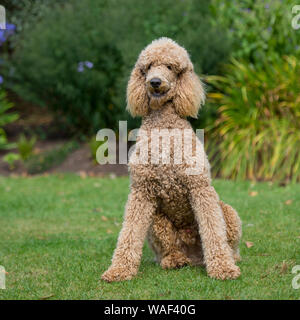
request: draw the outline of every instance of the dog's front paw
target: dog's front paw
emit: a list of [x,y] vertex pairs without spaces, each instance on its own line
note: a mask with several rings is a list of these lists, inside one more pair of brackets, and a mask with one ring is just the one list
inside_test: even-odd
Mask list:
[[160,263],[162,268],[165,269],[181,268],[182,267],[189,264],[190,262],[190,261],[183,253],[179,252],[174,252],[166,256],[162,259]]
[[239,262],[243,260],[242,259],[238,250],[237,252],[233,253],[233,257],[235,262]]
[[137,270],[135,269],[130,268],[120,267],[111,266],[107,271],[102,274],[101,279],[106,281],[109,282],[114,282],[118,281],[129,280],[137,274]]
[[214,263],[213,266],[208,266],[207,268],[207,272],[210,277],[222,280],[231,279],[235,279],[239,277],[241,273],[239,267],[233,264],[226,264],[223,262],[219,263]]

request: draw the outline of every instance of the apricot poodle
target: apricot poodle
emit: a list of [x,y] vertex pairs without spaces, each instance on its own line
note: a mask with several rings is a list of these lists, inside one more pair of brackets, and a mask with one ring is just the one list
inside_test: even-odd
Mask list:
[[[198,139],[186,117],[196,117],[199,109],[205,98],[203,86],[195,73],[187,51],[169,38],[160,38],[147,46],[141,53],[131,74],[127,90],[128,109],[133,116],[142,116],[142,122],[134,152],[131,154],[129,162],[131,181],[131,189],[126,206],[123,224],[109,269],[102,275],[102,279],[111,282],[131,279],[138,272],[144,241],[146,237],[156,256],[156,260],[164,268],[177,268],[186,265],[204,265],[209,276],[218,279],[236,279],[240,274],[240,268],[234,263],[240,260],[238,247],[241,235],[241,222],[236,210],[221,201],[211,183],[210,168],[201,139]],[[158,143],[150,143],[157,138],[160,143],[166,130],[176,129],[180,134],[189,129],[192,133],[192,138],[188,144],[185,139],[176,140],[172,135],[168,162],[161,156],[154,161],[151,157],[163,148],[157,148]],[[175,152],[177,147],[184,152],[184,159],[180,162],[175,162]],[[146,150],[142,161],[136,161],[141,155],[141,150]],[[188,172],[196,168],[197,172]]]

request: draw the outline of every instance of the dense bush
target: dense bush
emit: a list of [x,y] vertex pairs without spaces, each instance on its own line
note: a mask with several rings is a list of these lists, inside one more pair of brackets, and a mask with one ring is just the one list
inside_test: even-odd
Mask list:
[[6,14],[7,22],[14,24],[17,28],[18,33],[20,33],[24,30],[26,30],[32,26],[38,20],[42,19],[46,9],[56,4],[65,4],[70,0],[8,0],[2,0],[0,5],[3,5],[6,10]]
[[[117,120],[126,119],[125,108],[125,89],[130,71],[141,49],[155,38],[162,36],[172,37],[188,49],[199,73],[216,73],[221,62],[228,56],[230,46],[225,34],[218,27],[212,27],[209,3],[207,0],[191,0],[174,2],[170,0],[157,1],[135,0],[128,1],[122,0],[90,0],[82,1],[76,0],[55,9],[43,11],[43,18],[31,28],[27,28],[20,38],[9,73],[11,77],[13,88],[24,98],[51,108],[64,116],[70,125],[82,132],[94,132],[102,127],[116,127]],[[135,126],[134,122],[128,126]]]
[[175,1],[171,0],[151,1],[145,0],[110,0],[105,16],[104,24],[109,31],[111,39],[118,44],[125,58],[125,62],[131,69],[141,49],[154,39],[163,36],[169,37],[186,47],[190,54],[198,73],[205,73],[213,74],[217,72],[219,66],[227,57],[230,52],[230,45],[225,30],[217,26],[212,26],[212,17],[210,5],[211,0],[195,0]]
[[115,106],[113,100],[116,95],[116,89],[119,75],[122,71],[122,59],[118,49],[102,34],[101,21],[97,15],[101,10],[101,4],[98,0],[98,6],[88,10],[86,13],[76,6],[66,6],[65,9],[49,10],[46,16],[36,26],[32,31],[27,33],[21,43],[21,47],[14,56],[14,65],[16,72],[14,80],[19,84],[14,87],[24,98],[30,99],[37,103],[45,104],[64,116],[68,124],[82,132],[94,131],[104,126],[114,126],[119,113],[118,107]]
[[218,76],[211,76],[206,79],[219,91],[208,94],[209,99],[219,107],[219,117],[210,129],[210,141],[209,146],[210,156],[213,161],[213,166],[217,173],[227,178],[241,178],[279,180],[300,180],[300,86],[300,63],[297,58],[290,56],[271,64],[267,64],[261,67],[235,61],[227,66],[224,77]]
[[300,55],[300,33],[293,29],[291,25],[293,16],[292,11],[293,6],[297,4],[292,0],[252,0],[234,1],[212,0],[215,17],[215,24],[220,25],[229,30],[229,36],[233,44],[232,57],[239,59],[247,60],[253,63],[260,64],[266,61],[271,62],[285,55]]
[[[39,20],[43,19],[44,15],[47,11],[47,9],[59,4],[63,5],[65,3],[70,0],[3,0],[2,0],[1,5],[5,7],[6,13],[7,27],[10,30],[4,31],[0,31],[0,43],[1,64],[5,64],[5,63],[10,57],[15,48],[18,44],[20,37],[33,27]],[[1,34],[5,34],[14,35],[7,37],[2,37]],[[3,41],[5,43],[3,46]]]

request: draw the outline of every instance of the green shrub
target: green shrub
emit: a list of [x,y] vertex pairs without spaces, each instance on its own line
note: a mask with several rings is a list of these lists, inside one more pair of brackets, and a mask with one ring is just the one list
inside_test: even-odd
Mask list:
[[[49,107],[64,117],[69,125],[81,132],[94,134],[98,129],[105,127],[116,128],[118,120],[129,118],[125,110],[126,84],[131,70],[141,49],[155,38],[163,36],[172,37],[189,50],[198,72],[211,73],[217,72],[219,64],[227,58],[230,46],[225,34],[219,28],[211,26],[209,0],[191,0],[174,2],[170,0],[157,1],[135,0],[128,1],[122,0],[92,0],[82,1],[76,0],[52,10],[45,9],[42,19],[21,35],[9,72],[12,78],[13,87],[23,98]],[[129,128],[136,126],[138,122],[130,121]],[[84,62],[92,62],[94,67],[90,68]]]
[[24,162],[25,161],[31,156],[32,156],[36,142],[37,138],[34,136],[29,139],[28,140],[24,134],[21,134],[21,135],[17,143],[17,147],[21,158]]
[[16,27],[16,37],[12,40],[13,46],[17,43],[18,35],[30,28],[37,21],[42,19],[44,15],[46,9],[53,6],[57,4],[65,4],[68,0],[15,0],[2,0],[1,3],[6,9],[6,18],[7,22],[14,24]]
[[15,169],[16,163],[16,162],[20,160],[20,155],[16,153],[10,153],[12,152],[8,153],[3,157],[3,161],[7,163],[8,163],[9,167],[10,171],[11,170]]
[[94,132],[104,126],[114,127],[121,110],[114,103],[114,97],[116,96],[117,80],[122,68],[122,58],[118,49],[106,36],[101,24],[101,18],[98,14],[102,11],[103,1],[94,1],[94,5],[89,6],[77,1],[76,6],[66,5],[63,10],[60,6],[56,9],[48,10],[42,20],[24,34],[20,45],[20,49],[16,51],[14,58],[14,67],[17,71],[14,78],[17,82],[16,91],[24,97],[42,105],[46,104],[58,113],[64,116],[67,124],[81,132]]
[[300,84],[299,80],[300,74],[300,63],[297,58],[290,56],[271,64],[267,64],[263,67],[255,66],[248,63],[241,63],[234,60],[232,64],[227,66],[224,77],[211,76],[206,79],[219,91],[208,93],[209,99],[219,107],[219,117],[209,131],[209,154],[211,158],[215,173],[227,178],[240,178],[276,180],[280,181],[291,179],[295,181],[300,180]]
[[213,5],[213,9],[216,19],[214,20],[215,24],[220,25],[230,31],[229,36],[233,44],[233,49],[232,54],[234,58],[245,60],[258,64],[262,64],[266,61],[271,62],[285,55],[300,55],[300,33],[292,28],[291,24],[293,16],[292,11],[293,6],[297,4],[294,0],[252,0],[234,1],[212,0]]
[[[51,8],[58,4],[62,5],[70,0],[2,0],[1,3],[5,8],[6,12],[7,27],[7,31],[0,30],[0,32],[6,36],[0,36],[0,53],[1,57],[0,61],[1,67],[8,68],[12,53],[13,53],[16,47],[18,47],[20,39],[22,39],[22,35],[27,33],[31,28],[33,28],[38,21],[42,20],[48,8]],[[6,77],[5,87],[9,87],[11,85],[8,77]],[[8,76],[9,72],[5,75]]]
[[112,41],[116,42],[120,48],[123,55],[127,67],[131,68],[135,62],[140,51],[154,39],[164,36],[169,37],[177,41],[188,50],[194,63],[197,73],[205,73],[213,74],[217,72],[219,66],[227,57],[230,52],[230,43],[228,39],[226,30],[222,29],[218,26],[212,26],[212,18],[210,4],[211,0],[187,0],[183,1],[163,0],[159,1],[137,0],[110,0],[107,9],[107,13],[104,18],[104,24],[109,31]]
[[[106,140],[102,141],[98,141],[96,140],[96,136],[94,136],[90,139],[89,144],[90,152],[92,160],[96,163],[97,163],[97,151],[100,146],[106,142]],[[105,157],[106,156],[108,155],[108,151],[107,149],[104,153]]]
[[6,134],[3,127],[8,124],[16,120],[17,120],[18,116],[16,113],[7,113],[7,111],[13,107],[13,104],[7,101],[5,91],[0,89],[0,150],[5,149],[10,149],[16,146],[14,145],[16,144],[8,143]]

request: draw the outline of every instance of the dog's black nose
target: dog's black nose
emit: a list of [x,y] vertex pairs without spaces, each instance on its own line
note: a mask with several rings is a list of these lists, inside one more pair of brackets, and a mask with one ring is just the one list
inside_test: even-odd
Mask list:
[[154,78],[150,80],[150,83],[153,88],[158,88],[161,84],[161,80],[158,78]]

